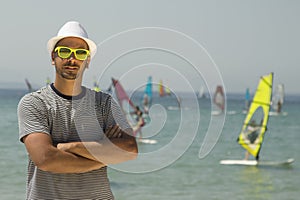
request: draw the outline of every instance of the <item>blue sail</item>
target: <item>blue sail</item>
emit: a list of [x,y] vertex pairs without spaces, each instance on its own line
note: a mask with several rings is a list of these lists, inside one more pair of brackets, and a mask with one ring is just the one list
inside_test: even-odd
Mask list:
[[250,96],[250,92],[249,88],[246,88],[245,99],[245,110],[248,111],[250,104],[250,99],[251,101],[250,97],[251,98]]
[[142,101],[143,109],[145,113],[148,113],[150,107],[152,103],[152,76],[149,76],[148,79],[145,90],[144,91],[143,99]]
[[149,102],[153,101],[152,100],[152,76],[150,76],[149,75],[148,80],[145,90],[145,95],[146,93],[149,99]]

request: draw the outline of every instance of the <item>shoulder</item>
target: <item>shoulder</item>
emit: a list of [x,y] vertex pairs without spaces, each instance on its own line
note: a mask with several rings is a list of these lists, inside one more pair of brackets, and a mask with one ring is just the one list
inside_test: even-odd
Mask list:
[[36,91],[26,94],[21,98],[19,102],[19,106],[34,106],[40,104],[44,101],[49,98],[51,94],[50,93],[49,88],[45,87],[42,88]]
[[92,91],[94,94],[96,102],[101,103],[110,103],[112,99],[112,96],[109,94],[105,92],[100,91],[96,92],[97,91]]
[[95,108],[99,108],[103,109],[108,107],[112,104],[113,98],[111,95],[105,92],[101,91],[96,91],[89,88],[85,88],[86,93],[85,96],[85,100],[86,100],[91,103],[92,106],[93,104],[97,107]]

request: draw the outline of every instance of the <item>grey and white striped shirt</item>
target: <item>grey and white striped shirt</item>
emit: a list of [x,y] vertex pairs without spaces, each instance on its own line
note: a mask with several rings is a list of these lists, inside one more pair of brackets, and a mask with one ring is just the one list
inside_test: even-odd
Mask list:
[[[128,130],[130,127],[122,113],[120,108],[110,95],[102,92],[97,93],[84,87],[81,94],[77,96],[66,96],[58,92],[52,84],[44,87],[38,91],[25,95],[19,103],[18,107],[19,129],[19,137],[21,141],[24,136],[36,132],[42,132],[50,135],[53,141],[54,145],[65,142],[82,141],[94,141],[102,138],[106,129],[111,126],[117,123],[123,130]],[[107,200],[114,199],[110,188],[110,184],[107,175],[107,167],[85,173],[67,174],[59,174],[43,171],[37,168],[31,159],[28,157],[29,161],[28,166],[27,193],[27,199],[103,199]]]

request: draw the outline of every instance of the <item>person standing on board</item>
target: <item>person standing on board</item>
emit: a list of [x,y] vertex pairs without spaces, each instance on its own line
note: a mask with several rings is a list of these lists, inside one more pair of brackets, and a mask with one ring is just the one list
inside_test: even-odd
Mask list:
[[98,46],[89,38],[85,30],[79,22],[71,21],[63,25],[56,36],[50,39],[47,46],[56,72],[54,83],[48,85],[35,92],[25,95],[20,101],[18,106],[19,138],[25,145],[29,156],[27,184],[27,199],[104,199],[109,200],[114,199],[107,175],[107,165],[120,163],[137,158],[138,151],[136,141],[132,134],[132,130],[117,103],[108,94],[94,91],[82,86],[83,75],[96,51]]
[[222,86],[218,85],[214,94],[213,100],[215,104],[219,107],[221,113],[224,113],[225,107],[225,99],[223,90]]
[[[246,135],[247,139],[248,140],[250,144],[255,144],[259,134],[258,131],[259,131],[261,127],[262,126],[258,124],[257,125],[255,120],[250,120],[252,121],[248,124],[247,129]],[[250,154],[246,149],[245,156],[245,160],[248,160],[250,155]],[[257,157],[256,159],[258,159]],[[262,121],[261,122],[262,124]]]
[[282,112],[281,111],[282,106],[281,101],[278,101],[277,104],[277,112],[278,114]]

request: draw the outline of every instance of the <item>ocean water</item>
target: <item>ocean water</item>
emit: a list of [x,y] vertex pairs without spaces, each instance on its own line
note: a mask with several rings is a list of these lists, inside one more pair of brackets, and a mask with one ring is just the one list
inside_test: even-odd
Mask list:
[[[213,149],[201,160],[198,155],[211,119],[211,105],[209,99],[198,99],[196,105],[190,95],[181,95],[181,109],[177,108],[177,103],[174,97],[155,98],[153,109],[150,113],[151,119],[143,130],[143,137],[150,137],[157,140],[157,144],[139,144],[140,157],[135,161],[131,161],[123,165],[111,166],[108,172],[113,192],[117,200],[148,200],[156,199],[171,200],[188,199],[195,200],[201,199],[212,200],[225,199],[246,200],[250,199],[267,200],[297,200],[300,196],[300,149],[299,145],[300,137],[300,96],[287,96],[282,109],[288,115],[270,116],[268,128],[260,155],[261,160],[274,161],[284,160],[288,158],[294,158],[295,162],[288,166],[230,166],[220,165],[219,161],[223,159],[242,159],[245,151],[235,142],[241,128],[245,115],[241,113],[244,104],[243,95],[227,95],[227,112],[224,125]],[[26,92],[21,90],[2,90],[0,92],[0,128],[1,132],[0,149],[0,199],[11,200],[25,199],[27,155],[24,145],[18,141],[17,106],[20,99]]]

